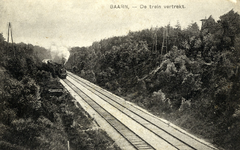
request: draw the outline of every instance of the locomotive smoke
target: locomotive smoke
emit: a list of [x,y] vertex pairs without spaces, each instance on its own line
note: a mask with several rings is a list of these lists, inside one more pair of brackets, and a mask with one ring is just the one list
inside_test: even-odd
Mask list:
[[52,45],[50,48],[51,56],[52,61],[58,63],[58,64],[62,64],[66,65],[64,64],[68,61],[70,54],[70,53],[67,47],[61,46]]

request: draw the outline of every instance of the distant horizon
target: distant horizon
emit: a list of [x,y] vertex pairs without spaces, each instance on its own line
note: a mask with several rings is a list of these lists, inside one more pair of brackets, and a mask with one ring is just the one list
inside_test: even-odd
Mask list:
[[[92,0],[86,1],[70,0],[66,1],[62,0],[55,0],[48,2],[42,0],[38,0],[31,2],[28,0],[24,0],[20,2],[16,0],[3,0],[3,4],[0,6],[1,10],[0,17],[2,21],[0,25],[0,34],[1,32],[7,41],[7,26],[8,22],[11,22],[13,31],[13,37],[14,43],[23,43],[35,45],[49,49],[53,43],[58,46],[73,47],[86,47],[91,46],[93,42],[97,42],[103,39],[111,38],[112,37],[125,36],[130,32],[137,32],[147,29],[163,27],[170,23],[173,28],[176,25],[178,20],[183,30],[192,23],[196,22],[201,30],[201,19],[205,19],[212,15],[216,22],[219,18],[219,17],[232,10],[239,13],[239,1],[217,0],[208,1],[206,0],[183,0],[179,1],[169,0],[164,0],[160,2],[157,0],[146,1],[146,0],[131,1],[123,0],[108,0],[100,1]],[[163,8],[166,6],[173,6],[170,8]]]

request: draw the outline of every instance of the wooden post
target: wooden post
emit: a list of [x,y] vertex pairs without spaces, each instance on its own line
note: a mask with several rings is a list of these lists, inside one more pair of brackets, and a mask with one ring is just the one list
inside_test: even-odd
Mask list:
[[67,141],[68,149],[66,150],[70,150],[70,146],[69,141]]

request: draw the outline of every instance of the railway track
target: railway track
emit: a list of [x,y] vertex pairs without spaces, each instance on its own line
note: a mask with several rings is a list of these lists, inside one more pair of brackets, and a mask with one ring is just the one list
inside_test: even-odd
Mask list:
[[[93,109],[94,113],[97,113],[98,117],[104,120],[108,124],[107,133],[110,129],[110,134],[115,135],[111,132],[116,132],[119,136],[113,140],[125,141],[130,146],[121,148],[125,149],[141,149],[172,150],[170,149],[177,150],[175,149],[184,150],[194,150],[199,149],[206,150],[210,150],[217,149],[208,143],[191,135],[177,127],[166,121],[154,116],[146,111],[105,90],[95,85],[90,82],[79,77],[69,72],[68,73],[68,77],[64,80],[61,81],[66,88],[71,91],[70,93],[81,99],[80,103],[84,103],[89,108]],[[117,143],[121,147],[121,141]]]

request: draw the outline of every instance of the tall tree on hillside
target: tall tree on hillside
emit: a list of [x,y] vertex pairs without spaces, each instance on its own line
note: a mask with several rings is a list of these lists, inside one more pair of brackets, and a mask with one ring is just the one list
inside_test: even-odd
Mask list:
[[226,42],[226,40],[230,38],[231,40],[231,45],[229,46],[233,46],[234,44],[234,42],[236,35],[240,33],[240,15],[236,12],[235,12],[232,10],[230,11],[226,14],[220,17],[220,21],[224,30],[223,34],[224,42]]
[[190,36],[198,36],[200,31],[199,28],[198,24],[196,22],[192,23],[192,24],[188,26],[187,30],[189,31]]
[[175,29],[179,31],[181,30],[181,26],[178,20],[176,26],[175,24]]

